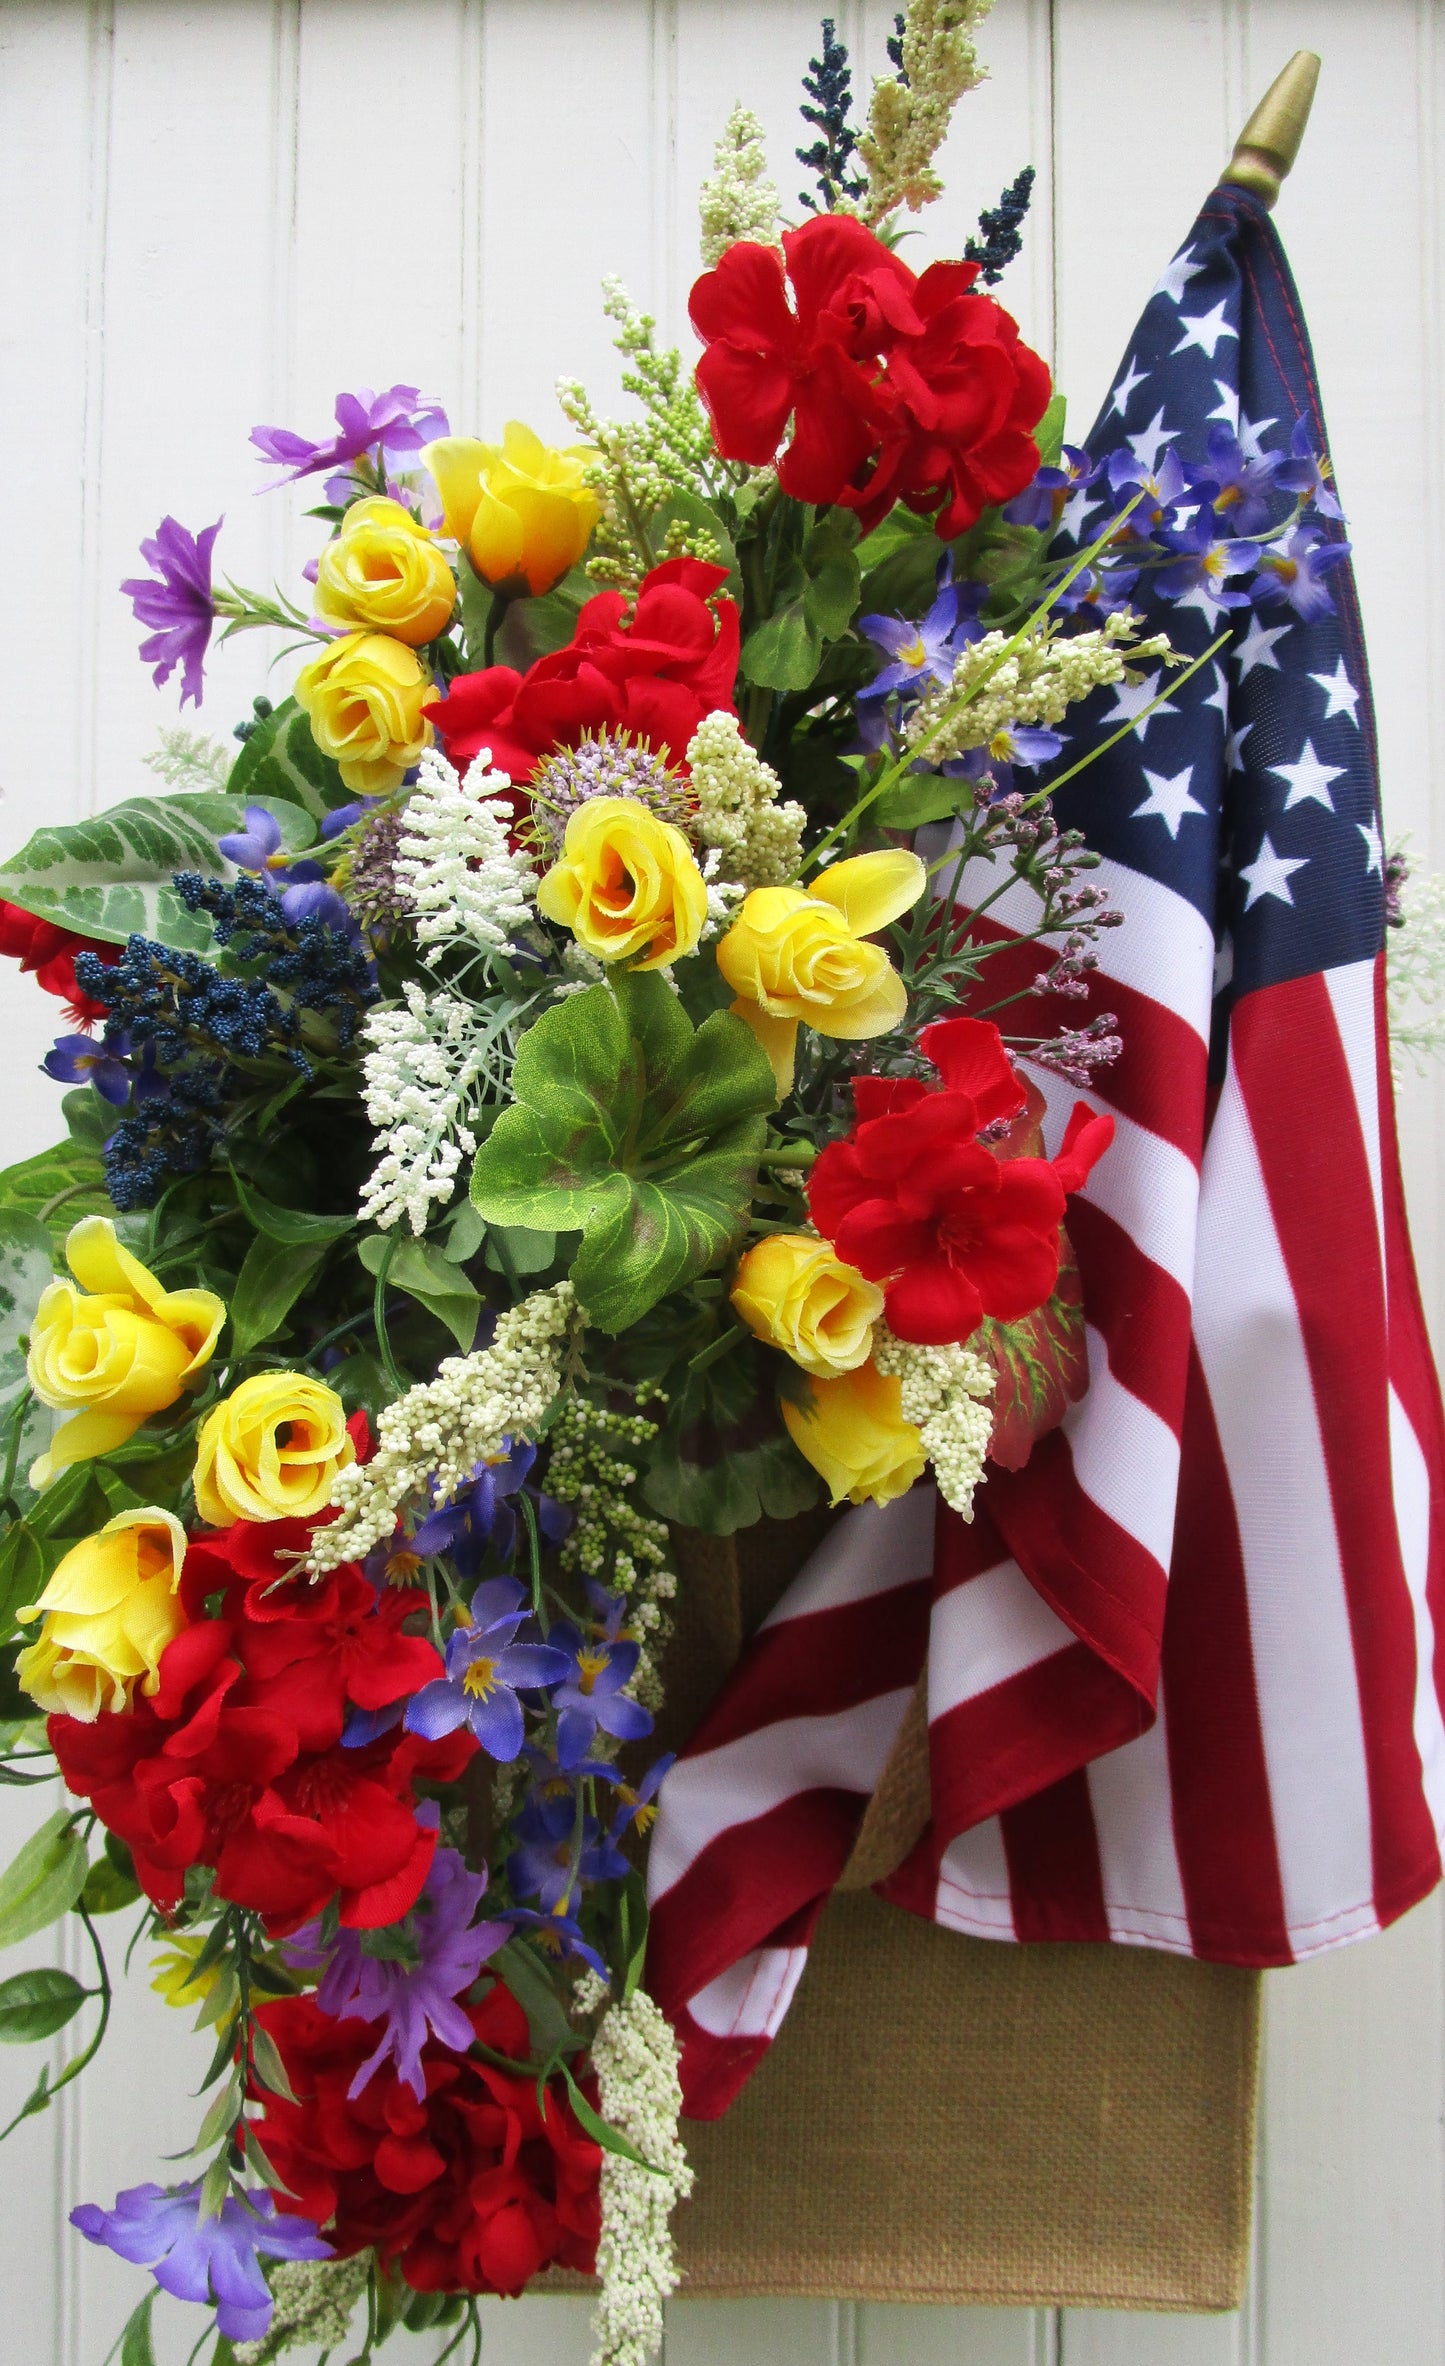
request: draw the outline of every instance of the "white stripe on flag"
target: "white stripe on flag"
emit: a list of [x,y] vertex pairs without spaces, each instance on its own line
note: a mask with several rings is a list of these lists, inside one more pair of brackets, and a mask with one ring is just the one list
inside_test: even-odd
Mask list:
[[764,1947],[749,1952],[702,1989],[688,2003],[692,2018],[709,2034],[718,2038],[763,2037],[772,2038],[786,2013],[808,1957],[807,1947],[784,1948]]
[[1086,1771],[1099,1852],[1103,1895],[1111,1936],[1122,1941],[1141,1940],[1177,1952],[1192,1952],[1192,1940],[1173,1830],[1164,1705],[1161,1701],[1155,1724],[1135,1740],[1093,1761]]
[[1000,1820],[993,1816],[954,1839],[944,1853],[939,1870],[934,1917],[939,1924],[970,1935],[1012,1941],[1016,1936],[1009,1875]]
[[928,1708],[930,1722],[1074,1644],[1074,1634],[1043,1600],[1015,1561],[1011,1559],[952,1588],[935,1601],[929,1625]]
[[764,1629],[784,1625],[797,1617],[858,1602],[930,1576],[933,1564],[936,1493],[931,1485],[920,1484],[886,1506],[866,1505],[849,1510],[826,1537],[764,1623]]
[[1069,1408],[1061,1425],[1069,1442],[1075,1478],[1082,1491],[1167,1572],[1171,1557],[1180,1460],[1179,1442],[1167,1425],[1112,1374],[1102,1334],[1088,1325],[1089,1388],[1083,1398]]
[[1346,1060],[1365,1146],[1383,1266],[1385,1251],[1379,1115],[1378,1059],[1379,1055],[1376,1009],[1376,963],[1371,959],[1326,970],[1322,975],[1331,1001]]
[[1427,1594],[1431,1511],[1429,1475],[1424,1455],[1400,1398],[1392,1387],[1389,1404],[1392,1487],[1403,1564],[1413,1612],[1416,1648],[1414,1734],[1421,1761],[1423,1786],[1437,1834],[1445,1834],[1445,1722],[1435,1684],[1434,1667],[1436,1636]]

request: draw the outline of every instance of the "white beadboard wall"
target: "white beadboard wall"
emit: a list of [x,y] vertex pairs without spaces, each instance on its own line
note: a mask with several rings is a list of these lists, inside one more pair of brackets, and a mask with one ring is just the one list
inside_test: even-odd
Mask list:
[[[242,582],[289,581],[316,541],[296,499],[257,495],[246,432],[262,419],[321,433],[338,387],[410,380],[443,397],[459,430],[495,435],[510,415],[557,433],[552,381],[563,371],[617,389],[596,283],[612,270],[680,336],[695,262],[694,194],[729,102],[741,95],[768,124],[774,172],[792,195],[798,73],[818,37],[815,0],[0,0],[0,533],[0,831],[6,844],[152,785],[140,761],[175,710],[135,661],[136,630],[115,587],[165,511],[196,528],[225,511],[221,563]],[[979,210],[1026,161],[1039,170],[1025,253],[1002,290],[1088,425],[1152,280],[1188,225],[1255,98],[1298,45],[1325,57],[1314,121],[1279,215],[1314,335],[1371,638],[1390,830],[1445,866],[1432,783],[1443,776],[1441,181],[1445,170],[1445,6],[1421,0],[1002,0],[985,38],[994,79],[963,106],[948,155],[949,197],[925,218],[911,257],[957,253]],[[1434,1900],[1381,1940],[1270,1979],[1256,2254],[1248,2305],[1238,2318],[678,2301],[669,2314],[667,2366],[1445,2366],[1443,1920]],[[82,2084],[0,2153],[0,2366],[100,2366],[141,2280],[69,2233],[67,2207],[148,2177],[190,2136],[202,2051],[139,1979],[123,1993],[108,2048]],[[53,1087],[36,1073],[57,1009],[4,968],[2,1158],[25,1156],[56,1134]],[[1445,1231],[1438,1215],[1445,1093],[1413,1078],[1402,1095],[1407,1174],[1426,1296],[1444,1340]],[[488,2366],[585,2366],[588,2304],[554,2299],[488,2307]],[[223,737],[268,679],[254,638],[214,660],[202,721]],[[881,62],[891,4],[833,0],[863,90]],[[0,2106],[13,2110],[36,2068],[29,2049],[0,2058]],[[5,1793],[0,1820],[6,1857],[38,1814],[24,1794]],[[165,2366],[186,2357],[185,2311],[163,2304],[158,2330]]]

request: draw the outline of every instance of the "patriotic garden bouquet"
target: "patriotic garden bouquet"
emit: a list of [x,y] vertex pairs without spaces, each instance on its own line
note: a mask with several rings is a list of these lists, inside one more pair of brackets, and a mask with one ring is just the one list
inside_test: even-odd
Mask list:
[[[111,2002],[98,1919],[133,1907],[164,1993],[215,2033],[193,2175],[75,2211],[78,2228],[215,2312],[220,2360],[335,2339],[364,2297],[367,2356],[393,2326],[451,2325],[480,2347],[476,2295],[518,2292],[549,2264],[600,2273],[599,2356],[631,2366],[655,2343],[674,2276],[667,2215],[687,2187],[673,2033],[647,1995],[641,1839],[670,1760],[651,1754],[674,1588],[668,1523],[721,1534],[828,1500],[886,1503],[926,1474],[965,1517],[988,1456],[1016,1470],[1086,1384],[1082,1307],[1064,1211],[1113,1131],[1081,1098],[1045,1150],[1040,1077],[1080,1088],[1120,1049],[1112,1016],[1089,1008],[1096,938],[1116,922],[1079,834],[1055,826],[1048,794],[1102,739],[1066,745],[1069,710],[1109,684],[1127,732],[1174,653],[1130,611],[1140,577],[1183,601],[1328,603],[1337,511],[1317,452],[1260,460],[1220,426],[1201,451],[1097,466],[1062,440],[1063,402],[989,288],[1018,246],[1025,174],[959,259],[914,272],[897,249],[903,218],[939,192],[932,162],[956,99],[981,78],[970,35],[981,1],[916,0],[858,134],[831,25],[807,85],[813,189],[784,228],[754,119],[735,109],[704,192],[694,371],[609,287],[635,417],[615,425],[564,381],[576,446],[467,440],[413,387],[341,396],[325,439],[259,427],[251,440],[281,482],[321,487],[308,591],[265,598],[211,579],[216,534],[162,522],[131,595],[156,677],[199,705],[210,635],[277,626],[306,653],[289,697],[238,727],[239,752],[172,730],[153,762],[166,791],[35,837],[2,871],[3,944],[69,1012],[51,1053],[69,1137],[2,1176],[5,1776],[69,1793],[0,1881],[0,1943],[76,1912],[94,1949],[95,1985],[43,1968],[0,1984],[5,2036],[49,2037],[94,2001],[97,2028],[31,2113],[94,2055]],[[147,2356],[153,2290],[137,2309],[125,2357]]]

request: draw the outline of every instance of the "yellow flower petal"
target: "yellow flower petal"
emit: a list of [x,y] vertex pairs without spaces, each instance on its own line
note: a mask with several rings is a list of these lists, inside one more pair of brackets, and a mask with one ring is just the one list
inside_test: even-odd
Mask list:
[[836,1040],[852,1041],[868,1039],[890,1031],[901,1023],[907,1012],[907,992],[899,975],[885,961],[871,989],[851,1002],[810,1011],[807,1022],[816,1032]]
[[838,908],[854,935],[871,936],[910,909],[925,891],[928,871],[920,858],[909,850],[889,848],[856,856],[824,868],[810,884],[807,893]]
[[494,457],[494,449],[474,439],[449,437],[424,446],[420,457],[436,483],[442,503],[446,535],[465,547],[482,491],[483,473]]
[[779,1103],[786,1099],[793,1086],[799,1022],[795,1019],[776,1017],[756,1003],[739,998],[731,1006],[731,1011],[750,1027],[768,1058],[773,1069]]

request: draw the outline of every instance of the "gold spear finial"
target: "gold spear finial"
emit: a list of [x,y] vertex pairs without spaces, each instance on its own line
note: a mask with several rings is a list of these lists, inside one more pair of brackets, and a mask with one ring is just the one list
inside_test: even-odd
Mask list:
[[1298,50],[1253,111],[1237,141],[1221,180],[1248,189],[1272,208],[1298,154],[1318,82],[1321,60],[1315,52]]

